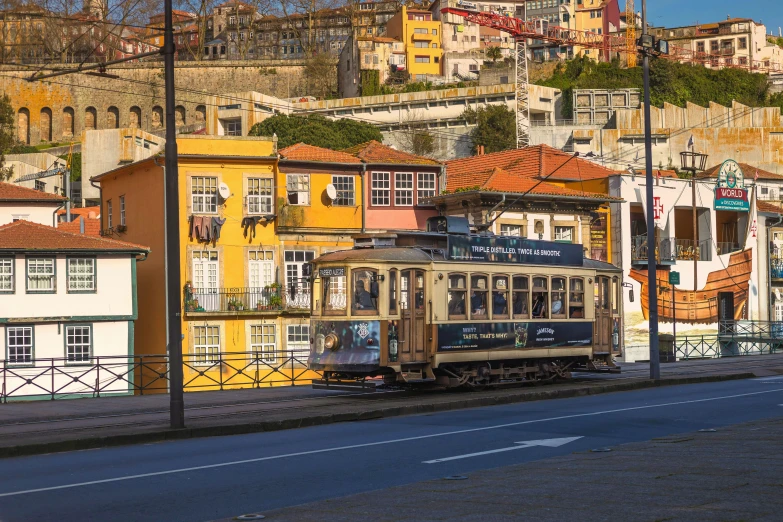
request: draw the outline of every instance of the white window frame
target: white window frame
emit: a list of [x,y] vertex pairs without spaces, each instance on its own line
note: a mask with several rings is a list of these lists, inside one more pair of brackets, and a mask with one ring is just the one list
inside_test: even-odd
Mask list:
[[[89,363],[92,358],[92,346],[93,336],[92,325],[81,324],[77,325],[66,325],[64,333],[65,335],[65,355],[67,364],[72,364]],[[84,341],[85,331],[87,336],[87,342]],[[77,336],[82,337],[77,342]]]
[[[574,243],[575,241],[575,226],[555,226],[553,233],[553,240],[558,241]],[[563,238],[563,234],[566,230],[569,231],[570,238],[566,239]]]
[[219,363],[220,343],[220,325],[210,325],[206,324],[193,327],[193,365],[206,365],[211,366]]
[[[26,278],[27,284],[26,288],[28,293],[52,293],[56,291],[56,259],[52,257],[31,257],[26,259]],[[41,287],[39,282],[34,289],[31,284],[33,278],[40,282],[49,279],[50,283],[47,287]],[[36,269],[34,276],[30,270],[32,264]],[[51,271],[47,270],[51,267]],[[39,270],[44,269],[44,271]]]
[[220,255],[218,250],[194,250],[192,253],[192,278],[193,290],[196,299],[207,294],[215,294],[208,297],[202,297],[198,305],[208,311],[218,311],[220,306],[219,286],[220,284]]
[[0,293],[15,293],[15,258],[11,257],[0,257]]
[[306,364],[310,349],[309,345],[310,329],[309,324],[289,324],[286,331],[287,337],[287,354],[288,358],[295,359],[298,364]]
[[391,206],[391,172],[371,172],[371,206]]
[[414,172],[395,172],[394,179],[394,203],[395,207],[409,207],[414,205]]
[[190,188],[192,207],[193,214],[217,214],[217,198],[218,178],[213,176],[192,176],[190,179],[191,190]]
[[335,206],[347,206],[351,207],[356,206],[355,199],[355,180],[353,175],[332,175],[331,181],[337,192],[337,196],[332,203]]
[[[34,332],[32,326],[6,326],[6,359],[9,365],[30,365],[34,364]],[[16,340],[22,339],[21,343],[14,343],[12,348],[12,338]],[[11,353],[13,347],[15,353]],[[20,348],[22,351],[21,355],[19,352]]]
[[288,302],[287,307],[310,309],[310,287],[309,283],[301,278],[303,264],[312,261],[315,257],[315,251],[311,250],[284,250],[285,279],[286,283],[285,288],[285,293],[287,296]]
[[266,178],[254,177],[252,178],[247,178],[246,187],[247,208],[248,214],[272,214],[274,211],[273,198],[273,184],[271,178]]
[[[525,227],[522,225],[513,224],[509,223],[500,223],[500,235],[508,237],[526,237],[525,231]],[[514,232],[513,230],[509,230],[509,228],[516,229],[517,233],[508,233],[510,232]],[[506,228],[504,231],[504,226]]]
[[276,324],[259,324],[250,326],[250,349],[256,358],[265,363],[271,363],[273,364],[277,362],[277,347]]
[[228,119],[222,120],[223,131],[225,136],[242,136],[242,128],[241,119],[235,119]]
[[107,225],[109,229],[113,229],[113,207],[112,200],[110,199],[108,200],[107,201]]
[[417,192],[416,197],[418,206],[429,204],[423,202],[424,199],[436,196],[438,191],[437,182],[437,173],[419,172],[417,175]]
[[[286,174],[286,182],[287,200],[290,205],[299,206],[309,206],[310,202],[310,179],[309,174]],[[292,202],[292,196],[296,195],[296,202]]]
[[67,291],[70,293],[94,293],[96,290],[96,258],[90,257],[75,257],[66,259],[67,267]]
[[126,214],[125,197],[126,196],[123,195],[119,196],[120,210],[120,226],[125,226],[126,224]]

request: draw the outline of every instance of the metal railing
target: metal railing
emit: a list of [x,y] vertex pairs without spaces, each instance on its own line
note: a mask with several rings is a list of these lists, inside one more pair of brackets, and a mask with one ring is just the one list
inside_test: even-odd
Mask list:
[[213,288],[209,289],[184,287],[184,302],[185,312],[190,314],[199,313],[231,312],[238,313],[279,312],[283,310],[310,310],[310,293],[308,288],[300,285],[285,289],[278,286],[263,287]]
[[783,279],[783,259],[772,259],[770,263],[770,273],[771,271],[770,277],[774,279]]
[[676,260],[694,260],[694,258],[700,261],[707,261],[711,260],[711,240],[701,240],[696,243],[692,240],[688,239],[672,239],[675,243]]
[[674,349],[676,359],[681,360],[769,354],[783,352],[783,322],[730,320],[718,322],[719,332],[715,334],[677,337]]
[[[95,356],[86,362],[73,363],[64,358],[35,359],[32,363],[16,364],[4,359],[0,367],[0,403],[15,399],[51,399],[161,393],[169,392],[169,367],[167,355],[136,355],[132,356]],[[183,354],[184,391],[209,391],[276,386],[309,385],[313,379],[323,377],[320,373],[307,369],[308,352],[295,350],[267,352],[212,352]]]
[[[655,256],[658,263],[673,263],[676,259],[676,246],[674,238],[658,238],[655,243],[656,247],[655,252]],[[632,262],[647,262],[648,248],[647,236],[634,236],[631,238]]]

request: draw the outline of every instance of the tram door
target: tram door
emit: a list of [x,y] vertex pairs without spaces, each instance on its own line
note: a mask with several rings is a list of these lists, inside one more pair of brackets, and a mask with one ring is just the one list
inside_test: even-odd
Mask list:
[[594,353],[606,353],[610,352],[611,348],[612,326],[611,328],[611,302],[612,296],[609,276],[596,276],[596,283],[594,288],[595,310]]
[[399,339],[400,363],[425,361],[425,305],[426,301],[424,281],[424,270],[403,270],[401,274],[400,294],[401,324]]

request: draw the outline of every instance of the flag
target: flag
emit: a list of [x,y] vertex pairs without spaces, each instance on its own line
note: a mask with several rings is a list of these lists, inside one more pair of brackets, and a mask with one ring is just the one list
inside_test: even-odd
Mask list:
[[754,177],[754,181],[757,181],[759,177],[758,169],[756,169]]
[[745,237],[745,242],[744,249],[749,249],[754,248],[758,240],[757,235],[758,206],[757,203],[757,186],[751,187],[750,208],[748,214],[748,219]]
[[694,140],[693,135],[691,135],[687,143],[687,148],[693,148],[695,143],[694,144]]

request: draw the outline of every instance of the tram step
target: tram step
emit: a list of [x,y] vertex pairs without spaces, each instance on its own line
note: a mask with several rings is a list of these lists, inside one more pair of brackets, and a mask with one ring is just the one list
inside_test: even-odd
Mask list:
[[314,379],[312,382],[312,389],[341,390],[354,391],[359,390],[369,392],[376,392],[376,382],[348,381],[338,381],[322,379]]

